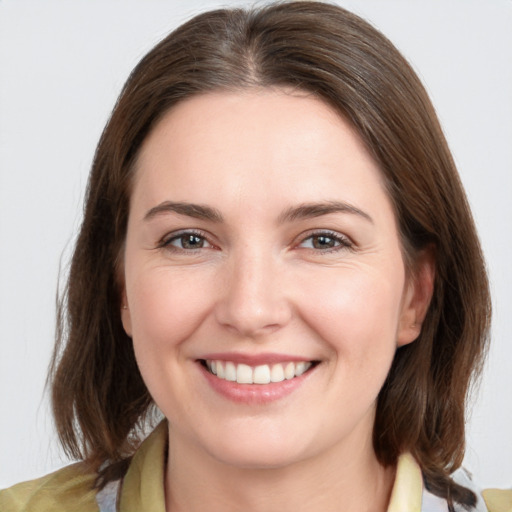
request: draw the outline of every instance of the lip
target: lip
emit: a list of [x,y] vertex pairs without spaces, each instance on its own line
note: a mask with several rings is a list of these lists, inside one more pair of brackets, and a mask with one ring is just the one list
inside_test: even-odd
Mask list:
[[298,362],[310,360],[301,357],[276,354],[260,354],[256,355],[216,353],[206,355],[200,359],[196,360],[196,364],[209,385],[216,393],[229,400],[239,404],[256,405],[265,405],[283,399],[299,389],[315,372],[318,365],[313,366],[301,376],[279,382],[264,384],[243,384],[218,378],[207,370],[201,360],[208,359],[230,361],[239,364],[247,364],[253,366],[260,364],[273,364],[285,362]]

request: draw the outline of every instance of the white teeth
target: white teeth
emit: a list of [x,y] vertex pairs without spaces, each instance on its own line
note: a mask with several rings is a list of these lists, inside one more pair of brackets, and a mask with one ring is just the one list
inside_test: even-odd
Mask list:
[[271,382],[271,376],[270,369],[268,365],[260,365],[255,368],[253,372],[253,383],[258,384],[267,384]]
[[272,365],[259,365],[254,367],[244,364],[236,364],[230,361],[211,360],[207,360],[206,365],[212,374],[221,379],[239,383],[240,384],[262,384],[275,383],[301,376],[311,367],[312,363],[304,361],[298,362],[279,363]]
[[271,378],[271,382],[280,382],[284,380],[285,379],[283,366],[279,364],[275,364],[272,368],[270,378]]
[[288,363],[284,369],[284,376],[286,380],[292,379],[295,375],[295,364],[291,362],[289,363]]
[[253,382],[253,371],[251,367],[247,365],[243,364],[239,364],[237,368],[236,376],[237,375],[236,381],[239,383],[248,384],[252,384]]
[[306,363],[304,362],[300,362],[296,364],[295,373],[296,376],[300,376],[301,375],[305,372],[306,368]]
[[225,365],[225,379],[229,381],[236,381],[237,373],[235,364],[232,362],[228,361]]

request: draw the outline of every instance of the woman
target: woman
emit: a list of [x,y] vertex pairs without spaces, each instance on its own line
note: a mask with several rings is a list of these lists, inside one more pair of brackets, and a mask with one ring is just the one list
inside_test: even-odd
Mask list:
[[[294,1],[251,11],[215,11],[196,17],[166,38],[141,61],[127,82],[99,144],[89,183],[84,219],[72,261],[52,373],[54,413],[61,440],[70,455],[84,461],[50,476],[0,492],[0,505],[9,510],[205,510],[421,510],[486,509],[466,475],[450,476],[461,464],[464,448],[464,404],[469,384],[482,365],[491,309],[482,255],[465,196],[431,104],[416,75],[387,39],[359,18],[333,5]],[[139,448],[142,434],[157,405],[165,419]]]

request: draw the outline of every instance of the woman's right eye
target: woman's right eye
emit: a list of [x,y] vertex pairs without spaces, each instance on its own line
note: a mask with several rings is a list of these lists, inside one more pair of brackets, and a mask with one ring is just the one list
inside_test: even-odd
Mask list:
[[183,232],[162,241],[161,247],[185,251],[191,251],[206,248],[211,248],[212,246],[203,235],[192,232]]

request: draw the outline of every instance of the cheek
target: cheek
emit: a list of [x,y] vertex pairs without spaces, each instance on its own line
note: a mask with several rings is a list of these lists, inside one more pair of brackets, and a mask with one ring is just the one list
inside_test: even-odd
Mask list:
[[302,283],[303,289],[308,290],[301,307],[302,315],[315,332],[328,342],[342,360],[357,361],[363,366],[367,366],[369,351],[373,360],[378,360],[379,355],[387,360],[394,352],[396,345],[396,337],[400,308],[403,279],[400,273],[392,270],[387,273],[377,272],[372,268],[363,268],[329,269],[330,271],[316,275],[314,280]]
[[133,330],[133,338],[135,346],[143,344],[146,351],[165,347],[170,348],[178,346],[190,337],[209,312],[211,291],[213,287],[212,279],[204,272],[176,271],[176,269],[163,267],[159,269],[152,269],[137,275],[131,284],[127,286]]
[[127,282],[127,292],[132,322],[132,337],[136,360],[146,385],[152,397],[167,417],[171,418],[174,410],[183,415],[188,406],[180,401],[179,397],[187,394],[185,373],[190,357],[187,341],[191,339],[209,312],[211,296],[213,285],[204,273],[178,271],[170,267],[156,268],[131,275],[132,280]]

